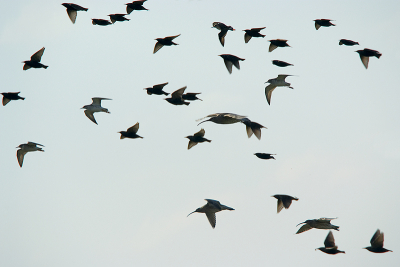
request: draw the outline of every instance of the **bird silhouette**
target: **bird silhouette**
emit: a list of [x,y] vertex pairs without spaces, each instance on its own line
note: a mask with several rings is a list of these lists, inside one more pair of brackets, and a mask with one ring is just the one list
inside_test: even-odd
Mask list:
[[330,22],[332,20],[328,19],[318,19],[314,20],[315,22],[315,27],[317,31],[321,26],[325,27],[336,26],[336,25]]
[[199,143],[206,142],[211,142],[211,140],[204,138],[205,132],[205,131],[202,127],[202,129],[193,135],[184,137],[189,139],[188,148],[187,148],[188,150]]
[[124,16],[128,14],[110,14],[107,16],[110,16],[110,19],[113,24],[117,21],[124,22],[122,21],[127,21],[131,20],[124,17]]
[[138,138],[144,138],[138,135],[137,136],[137,132],[139,128],[139,124],[138,121],[135,125],[129,128],[125,131],[123,131],[117,132],[121,134],[120,139],[129,138],[133,139]]
[[215,28],[221,31],[220,32],[218,35],[221,44],[224,48],[225,39],[226,33],[227,35],[228,30],[235,31],[235,30],[232,26],[228,26],[223,23],[219,22],[213,22],[213,27],[211,28]]
[[191,102],[186,102],[182,97],[182,96],[184,92],[187,87],[185,86],[177,90],[172,93],[170,98],[165,98],[165,100],[174,105],[187,105],[187,107],[190,103]]
[[202,123],[209,121],[219,124],[231,124],[239,122],[243,121],[241,120],[247,117],[231,113],[214,113],[216,114],[211,114],[203,118],[196,120],[199,121],[204,119],[206,118],[210,118],[207,120],[203,121],[198,124],[199,125]]
[[[297,201],[299,200],[298,198],[287,195],[284,195],[279,194],[271,196],[274,197],[278,200],[277,205],[277,213],[279,213],[283,208],[288,209],[292,203],[293,200]],[[268,154],[266,155],[270,155],[272,154]]]
[[154,94],[157,95],[164,95],[168,96],[170,94],[164,91],[163,92],[164,85],[165,87],[168,83],[169,82],[161,84],[153,85],[153,87],[146,88],[143,90],[147,90],[147,94],[150,95]]
[[37,147],[40,146],[45,147],[42,145],[37,143],[31,142],[29,142],[25,144],[21,144],[16,148],[20,148],[17,151],[17,159],[20,167],[22,168],[24,158],[25,154],[29,152],[40,151],[44,152],[44,151],[41,147]]
[[105,26],[113,24],[110,21],[102,19],[92,19],[92,24],[95,25]]
[[76,19],[77,15],[77,11],[87,11],[88,9],[89,8],[85,8],[76,4],[70,3],[63,3],[62,5],[67,8],[66,9],[67,13],[72,23],[75,24]]
[[287,62],[278,60],[273,60],[272,63],[277,66],[282,67],[292,66],[294,65]]
[[229,54],[220,54],[222,55],[218,55],[223,58],[225,65],[227,69],[230,74],[232,73],[232,65],[234,65],[239,71],[240,69],[239,61],[244,61],[245,59],[240,58],[236,56]]
[[363,248],[371,252],[378,253],[392,252],[393,251],[383,248],[384,242],[384,233],[377,229],[377,230],[373,236],[370,241],[371,245],[371,246]]
[[140,11],[141,10],[149,10],[144,7],[143,8],[143,3],[148,0],[142,0],[138,1],[134,1],[131,3],[124,4],[127,5],[126,10],[127,10],[127,14],[129,14],[133,11],[136,10]]
[[274,40],[269,40],[270,44],[269,48],[269,52],[271,52],[277,48],[280,47],[289,47],[291,46],[287,44],[287,41],[289,40],[281,39],[272,39]]
[[202,101],[202,99],[200,99],[196,96],[199,94],[202,94],[200,93],[187,93],[182,95],[182,99],[192,101],[198,100]]
[[335,240],[332,231],[329,231],[329,232],[324,242],[324,247],[320,247],[314,250],[318,250],[317,249],[325,253],[333,255],[336,254],[341,253],[345,253],[345,251],[341,251],[337,249],[339,248],[335,245]]
[[42,48],[31,56],[31,60],[21,62],[24,63],[23,70],[26,70],[32,68],[42,68],[46,69],[49,67],[40,63],[42,55],[43,55],[45,49],[44,47]]
[[260,31],[266,28],[264,27],[260,28],[253,28],[244,30],[245,32],[244,39],[246,44],[247,43],[248,43],[252,37],[260,37],[264,38],[266,36],[260,33]]
[[224,210],[234,210],[233,208],[223,205],[218,201],[216,200],[208,199],[204,199],[208,202],[205,205],[197,209],[193,212],[190,213],[187,217],[193,213],[197,212],[200,213],[205,213],[213,229],[216,225],[216,218],[215,213]]
[[360,50],[354,51],[358,53],[362,62],[366,69],[368,69],[369,57],[375,56],[375,57],[379,59],[380,58],[382,54],[379,52],[378,51],[366,48],[362,50]]
[[340,39],[339,44],[339,45],[343,45],[350,46],[359,45],[359,43],[351,40],[345,39]]
[[101,112],[110,113],[107,108],[105,108],[101,107],[101,100],[113,100],[108,98],[93,97],[92,100],[92,104],[83,106],[82,109],[86,109],[84,112],[85,114],[90,120],[96,124],[98,124],[97,123],[94,117],[93,113],[97,112]]
[[154,54],[164,46],[167,46],[178,45],[171,40],[173,40],[179,36],[181,35],[179,34],[174,36],[169,36],[162,38],[160,38],[154,39],[158,41],[157,42],[155,45],[153,53]]
[[263,128],[267,129],[267,128],[258,123],[254,122],[247,118],[243,118],[242,120],[241,118],[241,122],[246,125],[246,131],[249,139],[253,134],[260,140],[261,138],[261,128]]
[[307,220],[304,222],[298,224],[297,226],[301,224],[305,224],[295,233],[298,234],[307,231],[313,228],[320,229],[333,229],[339,231],[339,226],[332,225],[330,222],[332,220],[337,218],[319,218],[321,219],[317,219]]
[[270,79],[265,83],[270,83],[269,85],[265,87],[265,93],[267,100],[268,104],[270,105],[272,93],[276,87],[288,87],[292,89],[294,88],[290,86],[292,84],[285,82],[286,77],[291,76],[293,75],[280,74],[277,78],[271,79]]
[[1,93],[3,96],[2,102],[3,106],[4,106],[10,102],[12,100],[20,100],[18,99],[24,100],[25,98],[18,95],[21,92],[5,92]]
[[275,159],[272,155],[276,155],[277,154],[262,153],[255,153],[254,156],[255,154],[258,158],[266,160],[272,159],[276,160]]

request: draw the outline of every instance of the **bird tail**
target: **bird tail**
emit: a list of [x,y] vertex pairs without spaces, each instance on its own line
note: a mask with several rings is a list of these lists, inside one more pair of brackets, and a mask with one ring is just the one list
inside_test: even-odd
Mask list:
[[43,65],[43,68],[47,69],[48,67],[49,66]]

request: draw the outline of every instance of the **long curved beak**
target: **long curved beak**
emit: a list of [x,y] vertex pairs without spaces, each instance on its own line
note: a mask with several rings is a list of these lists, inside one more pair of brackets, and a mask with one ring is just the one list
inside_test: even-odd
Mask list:
[[210,120],[206,120],[201,122],[197,125],[201,125],[200,124],[208,121]]
[[304,224],[306,222],[301,222],[303,223],[299,223],[297,226],[296,224],[296,227],[301,224]]
[[196,212],[195,211],[191,212],[191,213],[187,215],[187,217],[192,214]]

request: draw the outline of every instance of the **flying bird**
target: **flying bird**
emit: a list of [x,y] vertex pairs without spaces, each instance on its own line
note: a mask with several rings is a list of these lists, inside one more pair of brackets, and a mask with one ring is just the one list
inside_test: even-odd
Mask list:
[[269,40],[270,44],[269,48],[269,52],[271,52],[277,48],[280,47],[289,47],[291,46],[287,44],[287,41],[289,40],[281,39],[275,39],[273,40]]
[[164,86],[165,86],[169,83],[167,82],[168,83],[158,84],[153,86],[153,87],[146,88],[143,90],[147,90],[147,94],[150,95],[154,94],[157,95],[163,95],[163,94],[167,96],[170,94],[164,91],[163,90]]
[[243,121],[241,120],[247,117],[231,113],[214,113],[216,114],[211,114],[203,118],[196,120],[198,121],[202,120],[206,118],[208,118],[210,119],[200,122],[198,125],[205,122],[210,121],[219,124],[231,124],[239,122]]
[[21,92],[5,92],[0,94],[4,95],[3,96],[3,98],[2,102],[3,106],[4,106],[10,102],[12,100],[19,100],[19,99],[23,100],[25,99],[24,97],[20,97],[19,94]]
[[165,100],[174,105],[187,105],[187,107],[190,103],[191,102],[186,102],[182,97],[182,96],[184,92],[187,87],[185,86],[177,90],[172,93],[170,98],[165,98]]
[[86,109],[84,112],[87,117],[93,122],[96,124],[97,124],[96,119],[95,121],[94,115],[93,113],[97,112],[101,112],[110,113],[107,108],[105,108],[101,107],[101,100],[113,100],[108,98],[93,97],[92,100],[92,104],[83,106],[82,109]]
[[339,44],[339,45],[343,45],[350,46],[359,45],[359,43],[351,40],[345,39],[340,39]]
[[200,93],[187,93],[182,95],[182,99],[192,101],[198,100],[202,101],[202,99],[200,99],[196,96],[199,94],[202,94]]
[[144,138],[138,135],[137,136],[137,132],[139,128],[139,124],[138,121],[135,125],[129,128],[125,131],[123,131],[117,132],[121,134],[120,139],[129,138],[133,139],[138,138]]
[[131,20],[124,17],[124,16],[128,14],[110,14],[107,16],[110,16],[110,19],[113,24],[117,21],[128,21]]
[[110,21],[102,19],[92,19],[92,24],[95,25],[105,26],[113,24]]
[[330,22],[332,20],[328,19],[318,19],[314,20],[315,22],[315,27],[317,31],[321,26],[325,27],[336,26],[336,25]]
[[189,139],[188,147],[188,150],[199,143],[207,142],[211,142],[212,141],[205,138],[204,139],[205,131],[203,128],[200,131],[191,136],[188,136],[184,137]]
[[127,13],[128,14],[129,14],[133,11],[136,10],[140,11],[141,10],[149,10],[144,7],[143,8],[143,3],[148,0],[142,0],[138,1],[134,1],[131,3],[124,4],[128,7],[126,7]]
[[208,199],[204,199],[208,202],[205,205],[197,209],[193,212],[188,215],[187,217],[193,213],[197,212],[200,213],[205,213],[213,229],[216,225],[216,218],[215,213],[224,210],[234,210],[233,208],[223,205],[218,201],[216,200]]
[[77,15],[77,11],[87,11],[88,9],[89,8],[85,8],[76,4],[70,3],[64,3],[62,4],[65,8],[66,6],[66,10],[70,19],[73,24],[75,23]]
[[166,46],[179,45],[171,41],[181,35],[179,33],[178,35],[172,36],[168,36],[164,38],[160,38],[154,39],[158,41],[157,42],[155,45],[153,53],[154,54],[164,46]]
[[369,57],[375,56],[375,57],[379,59],[380,58],[382,54],[379,52],[378,51],[366,48],[362,50],[360,50],[354,51],[358,53],[362,62],[366,69],[368,69]]
[[253,28],[244,30],[245,32],[244,39],[246,44],[247,43],[248,43],[252,37],[260,37],[264,38],[266,36],[260,33],[260,31],[266,28],[264,27],[260,28]]
[[240,58],[236,56],[229,54],[220,54],[222,55],[218,55],[223,58],[225,65],[227,69],[230,74],[232,73],[232,65],[234,65],[239,71],[240,69],[239,61],[244,61],[245,59]]
[[[299,200],[298,198],[287,195],[282,195],[279,194],[271,196],[274,197],[278,200],[277,205],[277,213],[279,213],[283,208],[288,209],[292,203],[293,200],[297,201]],[[270,155],[272,154],[268,154],[266,155]]]
[[345,251],[341,251],[337,249],[339,248],[335,245],[335,240],[332,231],[329,231],[329,232],[324,242],[324,247],[320,247],[314,250],[318,250],[317,249],[325,253],[333,255],[336,254],[341,253],[345,253]]
[[218,35],[221,45],[224,46],[225,41],[225,37],[228,31],[228,30],[235,31],[235,30],[232,26],[228,26],[223,23],[219,22],[213,22],[213,27],[211,28],[215,28],[221,31],[220,32]]
[[384,242],[384,233],[377,229],[377,230],[373,236],[370,241],[371,245],[371,246],[363,248],[371,252],[378,253],[392,252],[393,251],[383,248]]
[[277,66],[282,67],[293,66],[293,64],[288,63],[284,61],[277,60],[273,60],[272,63]]
[[44,151],[41,147],[37,147],[40,146],[45,147],[42,145],[37,143],[31,142],[29,142],[25,144],[21,144],[16,148],[20,148],[17,151],[17,157],[19,165],[22,168],[24,158],[25,154],[29,152],[40,151],[44,152]]
[[31,60],[21,62],[24,63],[23,70],[26,70],[32,68],[42,68],[46,69],[49,67],[40,63],[42,55],[43,55],[45,49],[44,47],[42,48],[31,56]]
[[319,218],[321,219],[317,219],[307,220],[304,222],[298,224],[297,226],[301,224],[305,224],[295,233],[298,234],[307,231],[313,228],[320,229],[333,229],[339,231],[339,226],[332,225],[330,222],[332,220],[337,218]]
[[260,140],[261,138],[261,128],[263,128],[267,129],[267,128],[258,123],[254,122],[247,118],[243,118],[241,121],[242,123],[246,125],[246,131],[249,139],[253,134]]
[[272,93],[275,88],[278,87],[288,87],[292,89],[294,88],[290,86],[292,84],[285,82],[286,77],[291,76],[293,75],[280,74],[277,78],[271,79],[270,79],[265,83],[270,83],[269,85],[265,87],[265,93],[267,100],[268,104],[270,105]]
[[266,160],[270,159],[274,159],[275,161],[275,158],[271,155],[275,155],[277,154],[262,153],[255,153],[254,156],[255,154],[258,158]]

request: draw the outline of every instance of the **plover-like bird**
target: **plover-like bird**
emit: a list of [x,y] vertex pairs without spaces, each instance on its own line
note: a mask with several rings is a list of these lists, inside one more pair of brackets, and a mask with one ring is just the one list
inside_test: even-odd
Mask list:
[[37,147],[40,146],[45,147],[42,145],[37,143],[31,142],[29,142],[25,144],[21,144],[16,148],[19,148],[16,153],[18,162],[20,167],[22,168],[24,158],[25,154],[29,152],[40,151],[44,152],[44,151],[41,147]]
[[265,93],[267,100],[268,104],[270,105],[272,93],[276,87],[288,87],[292,89],[294,88],[290,86],[292,84],[285,82],[286,77],[291,76],[293,75],[280,74],[277,78],[271,79],[270,79],[265,83],[270,83],[269,85],[265,87]]
[[97,112],[101,112],[110,113],[107,108],[105,108],[101,107],[101,100],[113,100],[108,98],[93,97],[92,100],[92,104],[83,106],[82,109],[85,109],[84,113],[90,120],[96,124],[98,124],[97,123],[94,117],[93,113]]
[[224,210],[234,210],[233,208],[223,205],[218,201],[216,200],[208,199],[204,199],[208,202],[205,205],[197,209],[193,212],[191,212],[188,216],[196,212],[201,213],[205,213],[213,229],[216,225],[216,218],[215,213]]
[[330,222],[332,220],[337,218],[319,218],[321,219],[317,219],[307,220],[304,222],[298,224],[297,226],[301,224],[305,224],[295,233],[298,234],[307,231],[313,228],[320,229],[333,229],[339,231],[339,226],[332,225]]

